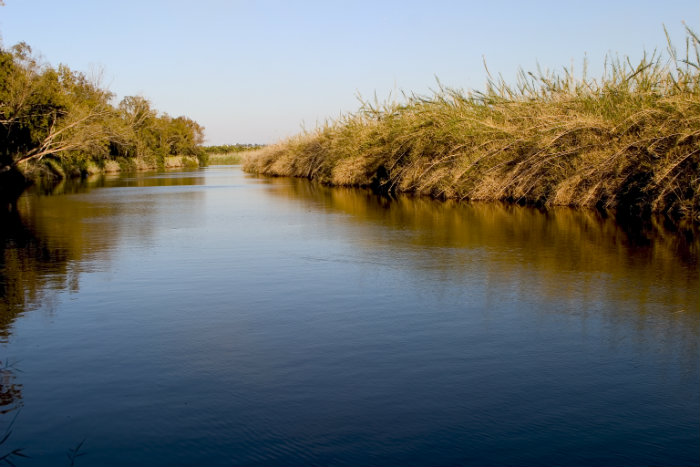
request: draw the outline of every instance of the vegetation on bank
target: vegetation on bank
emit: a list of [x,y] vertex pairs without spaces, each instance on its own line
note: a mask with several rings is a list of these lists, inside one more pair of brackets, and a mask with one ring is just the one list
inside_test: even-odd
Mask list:
[[262,148],[264,145],[254,144],[236,144],[232,145],[206,146],[202,148],[207,155],[207,163],[211,165],[238,164],[242,163],[242,153],[246,151],[256,150]]
[[[22,174],[44,173],[59,177],[74,174],[85,174],[96,168],[119,166],[123,169],[142,167],[164,167],[177,156],[183,163],[197,159],[204,163],[207,155],[202,151],[203,129],[198,123],[184,116],[176,117],[158,113],[144,97],[127,96],[116,105],[112,104],[113,94],[100,86],[98,81],[62,65],[55,67],[40,62],[26,43],[20,43],[7,49],[0,47],[0,175],[9,173]],[[11,178],[5,177],[4,184]]]
[[205,146],[201,149],[205,152],[210,155],[214,154],[218,154],[235,153],[258,149],[262,148],[265,145],[257,144],[230,144],[228,145],[221,145]]
[[333,185],[372,186],[381,191],[409,192],[443,198],[482,200],[506,200],[523,203],[611,208],[634,214],[658,212],[675,217],[700,221],[700,51],[698,35],[687,28],[686,51],[681,56],[669,43],[668,56],[648,54],[635,66],[626,58],[608,58],[602,79],[576,78],[571,70],[564,68],[563,73],[521,71],[515,86],[490,75],[484,92],[467,92],[441,87],[431,97],[409,96],[401,103],[372,104],[364,102],[358,112],[344,116],[323,126],[247,155],[243,164],[246,171],[272,175],[306,177]]

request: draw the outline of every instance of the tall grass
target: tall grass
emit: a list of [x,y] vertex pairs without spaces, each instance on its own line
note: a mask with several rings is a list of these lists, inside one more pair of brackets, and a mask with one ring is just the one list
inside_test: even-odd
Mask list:
[[404,101],[380,104],[364,102],[358,112],[343,116],[320,127],[244,156],[244,170],[256,173],[313,178],[333,185],[370,186],[386,191],[410,192],[445,198],[481,200],[503,200],[544,205],[594,206],[632,212],[663,212],[677,218],[700,220],[700,39],[687,27],[685,54],[679,55],[669,42],[668,54],[647,53],[637,65],[626,58],[608,58],[602,78],[577,77],[566,67],[562,73],[521,71],[514,86],[490,75],[485,91],[466,92],[441,86],[431,97],[405,96]]
[[240,164],[242,161],[242,152],[227,152],[225,153],[213,153],[208,155],[208,165],[227,165]]
[[263,145],[257,144],[232,144],[228,145],[208,146],[203,147],[204,152],[208,155],[208,165],[221,165],[240,164],[242,161],[242,153],[248,151],[259,149],[263,147]]

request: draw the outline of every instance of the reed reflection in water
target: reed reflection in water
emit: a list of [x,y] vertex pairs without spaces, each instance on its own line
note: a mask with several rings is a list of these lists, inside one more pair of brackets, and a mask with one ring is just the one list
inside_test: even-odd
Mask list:
[[[397,249],[420,252],[427,249],[432,261],[410,265],[426,274],[438,274],[439,280],[457,281],[473,273],[475,264],[484,275],[500,282],[519,281],[538,288],[536,293],[554,297],[577,297],[590,302],[601,299],[631,302],[640,313],[653,309],[656,304],[683,309],[697,299],[699,241],[696,232],[669,230],[658,223],[631,226],[626,230],[612,218],[595,211],[560,208],[543,211],[531,208],[493,203],[462,203],[404,196],[389,200],[364,190],[328,187],[297,179],[269,179],[276,189],[270,191],[285,199],[297,198],[326,211],[347,214],[347,224],[357,224],[358,230],[368,223],[378,227],[371,235],[348,235],[348,240],[382,258],[382,252]],[[688,315],[698,312],[697,307],[686,307]],[[409,262],[413,257],[409,254],[404,257]],[[683,319],[675,314],[669,319]]]

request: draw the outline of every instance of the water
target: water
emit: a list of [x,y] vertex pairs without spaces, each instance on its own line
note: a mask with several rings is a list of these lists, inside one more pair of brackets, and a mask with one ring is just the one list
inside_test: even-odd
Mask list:
[[300,180],[251,178],[233,166],[201,170],[117,177],[58,187],[51,193],[30,192],[20,199],[17,214],[3,215],[0,264],[0,431],[15,418],[10,438],[0,448],[0,455],[21,447],[30,459],[14,459],[19,466],[68,465],[69,455],[84,439],[75,465],[187,466],[278,465],[481,465],[697,465],[700,459],[700,301],[697,240],[662,228],[626,230],[597,214],[563,209],[544,213],[533,209],[495,205],[464,205],[412,198],[382,199],[362,190],[332,189]]

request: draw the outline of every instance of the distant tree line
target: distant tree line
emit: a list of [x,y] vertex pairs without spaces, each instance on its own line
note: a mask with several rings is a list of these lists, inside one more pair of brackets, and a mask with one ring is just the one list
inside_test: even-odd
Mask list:
[[206,153],[211,154],[224,154],[259,149],[265,146],[261,144],[230,144],[228,145],[222,145],[204,146],[203,149]]
[[30,46],[22,42],[7,49],[0,47],[0,173],[17,172],[25,174],[50,162],[79,169],[86,167],[89,162],[102,166],[109,160],[127,160],[142,159],[150,165],[162,165],[166,157],[172,155],[196,156],[203,163],[207,155],[201,148],[204,138],[204,128],[192,119],[183,116],[175,117],[158,113],[147,99],[139,96],[127,96],[116,105],[112,105],[114,95],[81,72],[74,71],[64,65],[54,67],[40,62],[32,53]]

